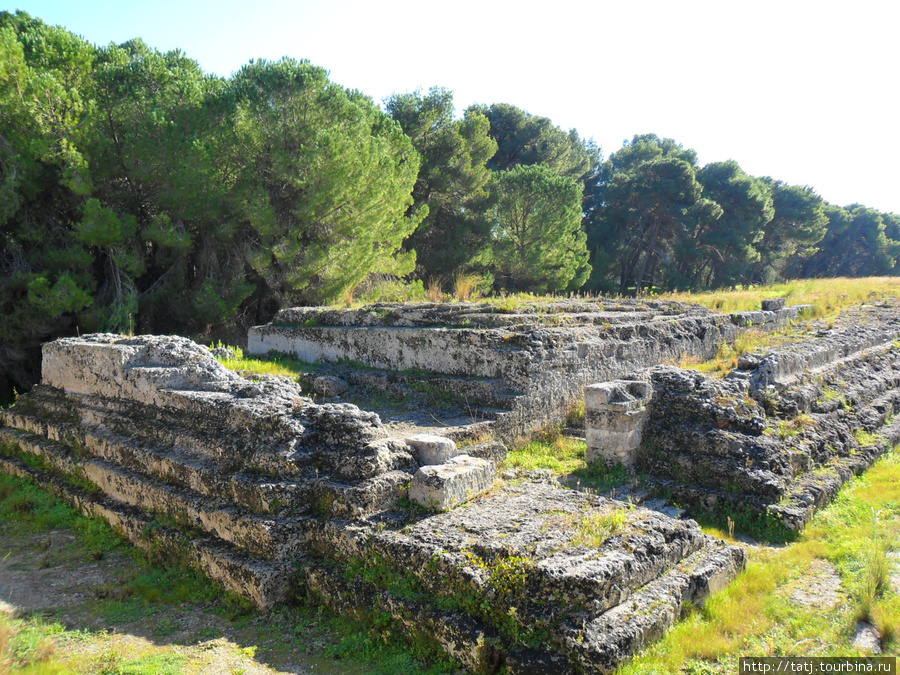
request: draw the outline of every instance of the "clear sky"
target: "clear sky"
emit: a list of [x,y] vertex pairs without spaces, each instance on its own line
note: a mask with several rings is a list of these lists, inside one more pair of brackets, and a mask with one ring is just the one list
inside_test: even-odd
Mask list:
[[227,76],[251,59],[306,58],[330,71],[332,80],[381,100],[393,93],[439,85],[453,90],[458,111],[473,103],[509,102],[596,140],[607,156],[635,134],[652,132],[697,149],[701,163],[735,158],[747,172],[814,187],[828,201],[841,205],[857,202],[900,214],[900,90],[900,3],[896,0],[722,0],[510,1],[486,0],[306,0],[206,1],[178,0],[0,0],[0,8],[23,10],[102,45],[138,37],[159,50],[179,48],[209,72]]

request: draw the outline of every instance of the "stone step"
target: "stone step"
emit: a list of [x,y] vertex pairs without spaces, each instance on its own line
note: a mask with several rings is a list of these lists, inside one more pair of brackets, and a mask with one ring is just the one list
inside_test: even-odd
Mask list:
[[487,408],[507,411],[512,410],[521,395],[510,390],[508,384],[501,379],[443,375],[428,373],[407,373],[371,368],[354,368],[342,365],[333,369],[340,377],[353,385],[392,394],[429,396],[440,401],[446,398],[448,402],[464,408]]
[[[140,437],[147,447],[170,449],[214,464],[218,470],[230,473],[245,469],[251,472],[288,478],[328,474],[343,482],[354,482],[374,477],[387,471],[404,470],[413,474],[418,467],[405,444],[388,438],[383,432],[377,437],[349,442],[341,435],[352,430],[335,429],[336,436],[318,432],[296,439],[276,439],[268,444],[258,436],[242,440],[236,450],[234,440],[226,434],[211,434],[206,428],[194,429],[186,426],[184,416],[175,411],[155,409],[128,401],[80,395],[67,395],[53,388],[39,386],[29,396],[27,410],[21,412],[16,405],[5,413],[9,415],[30,414],[41,421],[60,420],[117,434],[122,437]],[[315,425],[326,426],[331,418],[340,419],[345,412],[338,407],[317,406],[313,410],[323,419],[314,420]]]
[[580,621],[569,621],[558,638],[562,644],[561,650],[580,666],[579,672],[605,675],[612,672],[625,660],[661,637],[680,618],[688,603],[699,604],[726,585],[745,565],[744,555],[741,549],[710,544],[681,562],[666,574],[649,583],[627,601],[595,617]]
[[470,588],[478,594],[487,593],[482,568],[467,555],[472,551],[485,560],[528,557],[536,581],[526,602],[517,609],[522,617],[571,612],[571,602],[560,602],[560,598],[586,603],[585,609],[598,614],[626,600],[643,586],[679,564],[681,560],[708,545],[709,540],[692,521],[676,521],[647,509],[626,510],[622,531],[628,535],[627,548],[620,537],[612,536],[596,548],[571,545],[572,532],[587,514],[624,507],[620,503],[548,484],[523,484],[504,488],[461,509],[436,515],[396,531],[377,533],[367,542],[371,552],[415,574],[430,592],[440,595],[450,588]]
[[210,537],[188,538],[176,529],[160,526],[148,515],[108,497],[90,493],[73,485],[54,472],[29,466],[19,459],[0,454],[0,472],[32,480],[73,505],[88,517],[104,519],[136,546],[146,549],[179,551],[186,554],[187,562],[203,571],[210,579],[227,589],[251,600],[260,608],[268,608],[288,600],[295,561],[269,561],[258,558],[227,543]]
[[[332,611],[343,616],[370,617],[373,612],[387,613],[410,639],[427,644],[435,643],[469,672],[493,672],[489,667],[495,664],[500,653],[494,645],[500,642],[497,632],[471,616],[430,606],[424,602],[392,594],[387,590],[379,589],[359,577],[348,579],[345,570],[341,567],[314,564],[301,567],[299,582],[306,595],[322,603]],[[520,671],[506,669],[510,675],[517,675]],[[543,672],[566,673],[564,669]]]
[[[335,517],[366,517],[392,507],[412,478],[412,474],[400,471],[389,472],[351,485],[334,481],[327,476],[310,475],[302,479],[280,481],[246,472],[222,472],[216,464],[203,458],[191,457],[188,453],[143,446],[137,438],[126,438],[101,430],[85,430],[67,423],[59,425],[30,416],[9,414],[6,420],[29,432],[20,433],[10,429],[0,429],[0,437],[17,443],[33,454],[52,454],[61,471],[72,473],[91,455],[139,474],[144,474],[196,493],[198,497],[213,498],[232,502],[252,513],[276,515],[286,513],[293,515],[312,514]],[[83,455],[77,460],[71,459],[73,445]],[[64,442],[54,445],[53,438]]]
[[10,432],[0,429],[0,438],[8,442],[14,442],[20,450],[42,457],[47,465],[58,472],[88,480],[109,497],[127,505],[173,519],[188,527],[199,528],[224,540],[266,558],[275,559],[297,550],[303,531],[303,519],[267,518],[251,514],[222,500],[210,499],[186,489],[175,487],[99,459],[75,460],[70,449],[63,445],[26,432]]
[[[541,603],[537,614],[532,616],[528,607],[518,606],[515,620],[524,626],[541,625],[547,633],[538,647],[524,649],[490,623],[447,607],[461,607],[468,587],[446,577],[438,590],[432,594],[427,583],[420,589],[413,583],[406,594],[397,595],[366,582],[363,573],[351,578],[346,575],[347,564],[308,565],[300,571],[308,592],[337,612],[365,616],[374,609],[386,612],[414,633],[422,631],[434,638],[467,669],[482,673],[488,664],[503,665],[507,673],[609,673],[635,653],[663,635],[681,616],[687,602],[701,604],[708,596],[724,587],[746,564],[743,550],[705,540],[704,545],[679,561],[665,573],[638,588],[623,602],[599,611],[578,594],[583,611],[573,614],[553,615],[553,603]],[[403,567],[398,567],[421,578],[421,571],[402,557]],[[400,559],[384,558],[383,563],[398,563]],[[441,562],[431,564],[437,574]],[[570,587],[565,599],[578,590]],[[360,560],[360,569],[366,568],[367,560]],[[438,603],[432,602],[432,597],[444,596]],[[463,594],[454,600],[454,591]]]

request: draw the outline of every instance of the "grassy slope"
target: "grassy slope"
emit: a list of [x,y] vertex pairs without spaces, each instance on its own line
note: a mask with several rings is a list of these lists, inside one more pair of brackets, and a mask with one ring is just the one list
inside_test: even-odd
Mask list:
[[[846,488],[833,504],[820,511],[797,542],[784,548],[750,548],[750,565],[745,573],[622,670],[623,675],[650,673],[737,673],[739,656],[844,656],[865,654],[851,646],[857,620],[865,619],[878,625],[885,640],[885,653],[897,655],[900,642],[900,596],[890,588],[889,575],[894,572],[887,552],[896,552],[900,538],[900,453],[895,451]],[[815,560],[826,559],[838,569],[842,587],[840,604],[829,610],[809,609],[791,600],[792,589],[801,584]]]

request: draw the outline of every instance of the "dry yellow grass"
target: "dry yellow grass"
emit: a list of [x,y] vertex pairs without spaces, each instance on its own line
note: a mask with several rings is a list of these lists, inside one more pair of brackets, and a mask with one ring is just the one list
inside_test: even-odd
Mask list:
[[815,307],[808,318],[816,318],[836,314],[846,307],[892,296],[900,296],[900,277],[867,277],[861,278],[809,279],[792,281],[779,284],[724,291],[668,293],[656,297],[686,302],[693,302],[721,312],[744,311],[759,309],[763,299],[787,296],[789,304],[810,304]]

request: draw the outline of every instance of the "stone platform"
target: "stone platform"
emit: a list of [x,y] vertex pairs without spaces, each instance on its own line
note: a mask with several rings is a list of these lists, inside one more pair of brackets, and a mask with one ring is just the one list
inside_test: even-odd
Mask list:
[[[431,641],[472,671],[605,673],[665,631],[679,617],[686,603],[697,603],[732,579],[744,565],[744,552],[703,534],[696,524],[547,483],[494,481],[494,459],[503,456],[496,443],[471,446],[425,456],[422,439],[390,439],[378,417],[349,404],[316,404],[284,377],[252,382],[225,369],[202,347],[182,338],[94,335],[48,343],[44,349],[44,382],[0,415],[0,470],[30,478],[65,497],[89,515],[105,518],[135,543],[185,557],[219,583],[267,608],[301,594],[321,601],[340,612],[390,622],[401,631]],[[414,503],[413,485],[441,486],[419,474],[438,473],[447,488],[435,511]],[[471,468],[471,486],[452,484]]]
[[586,398],[586,431],[589,460],[622,463],[649,477],[650,482],[676,501],[710,509],[724,506],[748,510],[763,518],[773,518],[792,531],[800,531],[817,509],[834,499],[843,484],[900,441],[900,424],[894,424],[894,415],[900,408],[900,308],[887,304],[854,308],[843,314],[833,329],[779,347],[743,355],[736,369],[721,380],[673,367],[654,367],[623,378],[588,387]]
[[[509,440],[544,425],[563,421],[566,408],[579,399],[585,384],[620,376],[637,368],[692,355],[704,358],[712,356],[720,342],[732,340],[739,329],[732,319],[696,305],[667,301],[625,299],[605,302],[564,301],[555,303],[526,303],[506,308],[493,303],[383,304],[355,310],[296,308],[281,310],[271,324],[250,328],[247,347],[252,354],[287,353],[305,362],[327,364],[350,382],[373,387],[427,387],[463,401],[467,409],[480,411],[496,437]],[[767,313],[774,325],[796,310]]]

